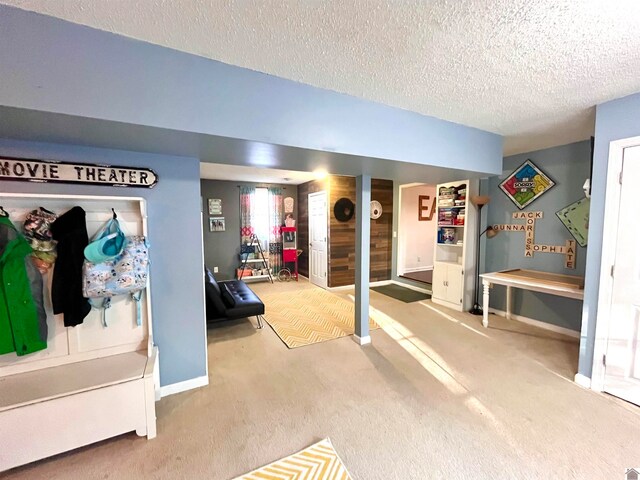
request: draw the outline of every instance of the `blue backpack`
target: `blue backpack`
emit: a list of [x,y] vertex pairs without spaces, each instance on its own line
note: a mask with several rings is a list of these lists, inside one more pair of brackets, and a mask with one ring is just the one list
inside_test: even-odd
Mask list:
[[102,323],[106,328],[105,310],[111,306],[111,297],[126,294],[130,295],[131,299],[136,302],[136,315],[137,325],[141,327],[141,301],[142,293],[147,286],[149,267],[148,246],[144,236],[131,236],[126,238],[125,244],[120,254],[114,258],[100,263],[95,263],[85,260],[83,266],[83,296],[89,299],[94,307],[102,310]]

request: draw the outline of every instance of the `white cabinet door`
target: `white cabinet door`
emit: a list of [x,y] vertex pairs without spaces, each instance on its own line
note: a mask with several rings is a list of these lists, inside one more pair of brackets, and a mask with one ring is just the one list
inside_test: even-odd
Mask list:
[[437,299],[446,300],[446,291],[447,264],[437,263],[434,266],[432,284],[432,296]]
[[462,292],[463,284],[462,267],[457,265],[448,265],[447,271],[446,288],[447,286],[446,300],[457,305],[462,305]]

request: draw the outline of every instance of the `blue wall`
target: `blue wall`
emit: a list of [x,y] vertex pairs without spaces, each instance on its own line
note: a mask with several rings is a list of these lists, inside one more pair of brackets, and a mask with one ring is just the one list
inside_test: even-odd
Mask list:
[[0,139],[0,156],[7,156],[152,168],[159,175],[159,183],[152,189],[124,188],[0,181],[0,191],[6,192],[88,195],[138,196],[147,199],[149,239],[151,245],[152,309],[155,344],[159,345],[161,384],[167,385],[206,375],[206,336],[203,299],[203,269],[200,205],[199,163],[197,159],[157,155],[65,145],[23,142]]
[[492,174],[499,173],[502,160],[502,138],[498,135],[256,72],[82,26],[54,18],[0,5],[0,105],[99,119],[325,151],[424,164]]
[[[531,160],[557,184],[522,211],[544,211],[544,219],[536,221],[535,242],[539,244],[564,245],[565,241],[573,238],[554,213],[560,209],[584,197],[582,185],[589,176],[591,150],[589,140],[567,145],[506,157],[504,161],[503,174],[483,181],[483,193],[490,194],[491,200],[487,208],[486,225],[524,223],[511,218],[512,213],[519,210],[499,187],[500,183],[527,159]],[[573,275],[584,275],[587,249],[577,246],[576,269],[564,269],[564,255],[536,253],[533,258],[524,257],[525,232],[502,232],[492,239],[483,239],[485,251],[484,271],[489,272],[513,268],[522,268]],[[581,329],[582,301],[515,289],[513,313],[577,331]],[[491,291],[491,307],[505,310],[505,288],[497,286]]]
[[591,378],[592,369],[596,322],[603,234],[606,183],[608,166],[609,144],[612,141],[640,135],[640,93],[598,105],[596,109],[595,141],[590,214],[589,245],[586,268],[585,297],[583,311],[580,354],[579,373]]

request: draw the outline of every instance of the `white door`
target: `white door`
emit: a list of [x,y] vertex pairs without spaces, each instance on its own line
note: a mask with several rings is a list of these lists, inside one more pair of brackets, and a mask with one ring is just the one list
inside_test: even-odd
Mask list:
[[327,196],[325,191],[309,194],[308,199],[309,223],[309,278],[311,283],[327,289]]
[[613,276],[613,285],[609,318],[609,328],[606,348],[604,386],[603,390],[640,406],[640,254],[638,250],[638,239],[640,239],[640,203],[637,199],[637,181],[640,176],[640,145],[624,149],[617,233],[604,231],[604,235],[617,235]]

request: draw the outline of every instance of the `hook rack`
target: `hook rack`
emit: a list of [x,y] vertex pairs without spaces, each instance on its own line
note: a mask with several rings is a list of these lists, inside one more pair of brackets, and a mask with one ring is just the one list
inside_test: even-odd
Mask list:
[[7,217],[9,217],[9,213],[1,206],[0,207],[0,216]]
[[113,213],[113,218],[114,220],[117,219],[117,215],[114,208],[111,209]]

